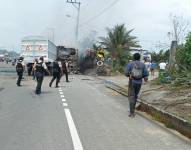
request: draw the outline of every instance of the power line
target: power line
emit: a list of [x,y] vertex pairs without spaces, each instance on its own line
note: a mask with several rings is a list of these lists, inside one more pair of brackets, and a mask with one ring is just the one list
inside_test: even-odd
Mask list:
[[121,0],[114,0],[113,2],[101,11],[96,15],[90,18],[86,21],[79,25],[81,26],[79,27],[83,26],[83,25],[95,20],[102,15],[107,11],[119,1]]

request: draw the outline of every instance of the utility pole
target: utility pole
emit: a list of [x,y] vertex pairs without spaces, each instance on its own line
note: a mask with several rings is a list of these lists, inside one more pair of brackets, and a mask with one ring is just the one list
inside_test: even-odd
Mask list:
[[55,28],[48,28],[48,39],[51,40],[54,44],[54,39],[55,33],[54,35],[55,31]]
[[80,14],[80,8],[81,2],[77,2],[76,0],[67,0],[67,3],[70,3],[77,9],[78,13],[76,23],[76,28],[75,35],[75,39],[76,45],[78,42],[78,34],[79,30],[78,32],[79,28],[79,24]]

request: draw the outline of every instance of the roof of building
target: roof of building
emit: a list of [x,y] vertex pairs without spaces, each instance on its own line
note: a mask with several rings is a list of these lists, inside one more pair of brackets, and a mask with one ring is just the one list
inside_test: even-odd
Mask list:
[[27,41],[31,40],[29,41],[38,40],[39,41],[40,40],[44,41],[49,39],[43,36],[27,36],[23,38],[22,41]]

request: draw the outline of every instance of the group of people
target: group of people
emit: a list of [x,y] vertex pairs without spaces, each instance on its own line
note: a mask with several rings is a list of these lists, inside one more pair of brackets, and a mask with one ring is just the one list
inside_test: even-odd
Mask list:
[[167,63],[163,61],[161,61],[158,65],[158,66],[157,68],[157,63],[153,61],[149,62],[151,61],[144,60],[146,61],[144,63],[148,71],[150,71],[152,77],[153,76],[155,75],[155,70],[158,68],[159,68],[159,71],[162,71],[166,69]]
[[[43,57],[38,58],[40,59],[36,59],[34,63],[32,68],[33,74],[33,79],[36,79],[37,83],[35,93],[37,94],[41,94],[41,89],[43,81],[45,74],[45,73],[49,73],[48,74],[53,76],[49,84],[49,87],[51,87],[55,79],[56,79],[56,86],[54,87],[58,87],[58,85],[63,74],[64,74],[66,78],[66,82],[69,82],[68,77],[68,65],[67,61],[65,61],[59,62],[55,60],[53,63],[52,67],[52,71],[50,72],[47,67]],[[17,86],[21,86],[21,81],[23,77],[23,74],[26,68],[26,67],[23,60],[25,59],[22,57],[20,57],[17,62],[16,66],[16,70],[18,75]]]
[[[133,56],[134,61],[129,62],[125,68],[125,74],[129,79],[129,85],[128,94],[129,100],[130,112],[129,117],[134,117],[135,115],[135,108],[137,101],[139,92],[140,92],[143,81],[142,82],[143,78],[146,83],[148,81],[149,71],[149,67],[151,72],[153,68],[155,70],[157,66],[156,63],[152,62],[149,65],[140,61],[141,57],[139,53],[135,53]],[[37,83],[36,90],[36,94],[40,94],[41,92],[41,88],[43,80],[46,71],[49,75],[51,74],[48,69],[44,61],[43,57],[40,57],[39,60],[36,60],[33,66],[34,77],[36,78]],[[56,86],[54,87],[58,87],[58,85],[63,74],[65,74],[66,78],[66,82],[69,82],[68,77],[68,63],[65,61],[61,62],[55,61],[53,63],[52,69],[52,73],[53,77],[49,83],[49,87],[51,87],[54,81],[56,80]],[[23,58],[21,57],[17,62],[16,68],[18,76],[17,85],[17,86],[21,86],[21,82],[24,70],[25,70],[25,65],[23,62]],[[166,67],[166,63],[162,62],[159,65],[160,69],[165,69]]]

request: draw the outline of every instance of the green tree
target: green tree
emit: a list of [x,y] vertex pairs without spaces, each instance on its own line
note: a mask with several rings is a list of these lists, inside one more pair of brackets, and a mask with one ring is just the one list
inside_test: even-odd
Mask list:
[[187,37],[186,40],[186,41],[185,45],[179,46],[176,57],[177,61],[177,65],[179,66],[180,70],[184,69],[185,71],[185,69],[191,72],[191,64],[190,66],[191,62],[191,32],[190,32]]
[[161,50],[157,53],[158,52],[151,52],[151,56],[152,60],[158,63],[162,61],[168,61],[169,59],[169,50],[163,51],[165,50]]
[[119,70],[120,66],[125,67],[121,65],[123,65],[127,62],[130,56],[130,48],[133,47],[140,47],[138,43],[138,41],[136,41],[137,37],[133,36],[130,35],[133,30],[134,29],[127,31],[124,24],[120,25],[116,25],[113,29],[107,28],[107,37],[100,37],[101,41],[100,43],[105,46],[108,50],[113,61],[113,69]]

